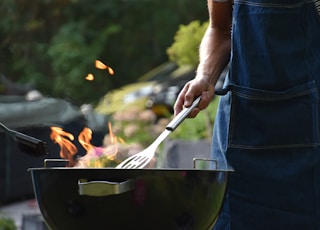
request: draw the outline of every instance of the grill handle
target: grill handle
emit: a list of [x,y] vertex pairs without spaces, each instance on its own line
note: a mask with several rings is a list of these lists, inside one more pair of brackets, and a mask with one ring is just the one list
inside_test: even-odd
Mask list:
[[166,129],[170,131],[174,131],[187,116],[191,113],[193,109],[197,107],[201,99],[200,95],[199,97],[195,99],[190,107],[186,108],[183,109],[180,113],[176,115],[173,119],[166,127]]
[[89,181],[86,179],[79,179],[78,182],[79,191],[79,195],[83,195],[99,197],[104,196],[115,195],[124,193],[133,190],[135,186],[135,183],[133,179],[130,179],[123,182],[119,182],[99,181]]

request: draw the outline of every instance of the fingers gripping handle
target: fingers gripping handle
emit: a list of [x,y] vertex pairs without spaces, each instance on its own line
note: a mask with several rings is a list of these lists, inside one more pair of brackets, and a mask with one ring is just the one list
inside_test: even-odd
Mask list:
[[201,97],[198,97],[198,98],[194,100],[191,106],[187,108],[185,108],[176,116],[174,118],[166,127],[167,130],[171,131],[175,130],[186,117],[190,114],[193,109],[197,107],[201,99]]

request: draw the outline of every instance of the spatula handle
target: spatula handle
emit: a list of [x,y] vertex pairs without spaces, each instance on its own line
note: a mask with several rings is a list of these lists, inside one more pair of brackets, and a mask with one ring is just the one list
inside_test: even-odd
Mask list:
[[166,127],[166,129],[172,131],[176,129],[180,124],[191,112],[194,108],[196,108],[199,103],[201,99],[201,97],[198,97],[198,98],[194,100],[191,106],[187,108],[185,108],[176,116],[173,119]]

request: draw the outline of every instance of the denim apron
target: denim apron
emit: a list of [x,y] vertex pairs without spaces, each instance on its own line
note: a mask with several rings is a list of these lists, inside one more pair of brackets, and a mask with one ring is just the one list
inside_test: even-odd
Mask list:
[[236,172],[230,174],[225,200],[218,220],[214,228],[216,230],[310,230],[320,230],[320,148],[319,119],[320,61],[320,18],[312,0],[234,0],[232,38],[232,49],[230,63],[230,71],[224,86],[225,95],[221,96],[214,127],[212,150],[212,158],[219,158],[223,155]]

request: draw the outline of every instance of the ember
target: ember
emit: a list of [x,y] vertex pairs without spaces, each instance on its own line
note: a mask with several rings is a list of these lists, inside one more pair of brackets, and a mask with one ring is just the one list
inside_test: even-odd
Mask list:
[[105,70],[106,69],[110,75],[114,75],[114,70],[110,67],[106,65],[102,62],[98,60],[96,60],[95,63],[96,68],[99,69]]
[[[101,61],[100,60],[96,60],[95,63],[95,67],[98,69],[103,70],[107,70],[110,75],[114,75],[114,70],[110,67],[105,64]],[[89,73],[85,78],[85,80],[89,81],[93,81],[94,79],[94,75],[91,73]]]
[[90,73],[90,74],[87,75],[85,79],[89,81],[93,81],[94,79],[94,75]]

